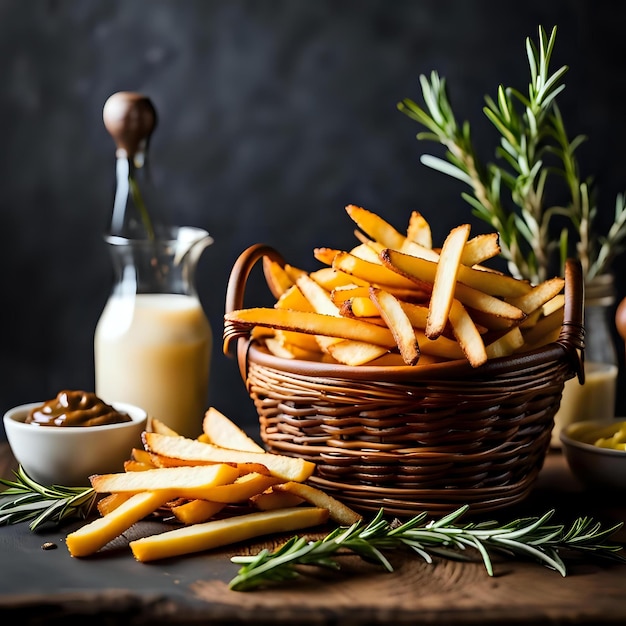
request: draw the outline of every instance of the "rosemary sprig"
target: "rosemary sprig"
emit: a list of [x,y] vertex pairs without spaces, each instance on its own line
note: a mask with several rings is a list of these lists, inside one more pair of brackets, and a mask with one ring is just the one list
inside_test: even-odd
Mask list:
[[[417,134],[418,140],[430,140],[445,146],[445,160],[428,154],[421,157],[422,164],[465,182],[473,194],[463,193],[462,197],[471,205],[473,214],[500,233],[502,254],[512,274],[536,283],[545,279],[552,271],[553,255],[557,253],[561,274],[567,256],[574,253],[580,260],[586,280],[609,270],[613,259],[626,249],[626,203],[622,195],[617,198],[613,225],[604,237],[594,230],[597,213],[590,181],[581,178],[575,152],[586,138],[578,135],[570,142],[556,99],[565,88],[563,78],[569,67],[563,66],[551,73],[550,62],[556,39],[556,26],[549,37],[540,26],[538,47],[528,38],[525,43],[530,72],[528,94],[500,85],[495,100],[487,96],[483,111],[499,134],[498,163],[481,164],[473,146],[469,122],[458,125],[448,97],[445,80],[433,71],[429,77],[420,76],[424,108],[407,98],[397,105],[400,110],[428,130]],[[550,205],[547,195],[553,184],[566,184],[559,192],[567,199],[564,204]]]
[[302,565],[339,570],[340,564],[336,557],[352,553],[367,562],[381,565],[388,571],[394,570],[385,553],[408,547],[428,563],[432,563],[433,556],[458,560],[470,560],[467,549],[473,549],[480,555],[489,576],[495,575],[490,552],[510,557],[530,558],[566,576],[563,552],[570,551],[593,553],[597,557],[626,561],[620,553],[623,546],[609,542],[609,537],[622,527],[621,523],[605,529],[588,517],[578,518],[568,529],[563,525],[549,523],[555,511],[549,511],[540,517],[518,519],[504,525],[491,521],[458,525],[454,523],[468,510],[466,505],[440,519],[426,522],[427,514],[423,512],[404,523],[385,521],[383,508],[369,523],[360,522],[348,527],[337,528],[322,539],[310,541],[302,537],[294,536],[274,552],[263,550],[254,556],[234,556],[232,562],[244,565],[230,583],[231,590],[246,591],[289,581],[301,577]]
[[8,488],[0,493],[0,525],[16,524],[21,522],[30,521],[30,530],[34,531],[46,523],[58,524],[63,520],[75,518],[84,519],[90,514],[96,502],[97,494],[91,487],[67,487],[54,485],[49,487],[44,486],[31,479],[21,466],[15,472],[16,480],[12,481],[0,478],[0,484]]

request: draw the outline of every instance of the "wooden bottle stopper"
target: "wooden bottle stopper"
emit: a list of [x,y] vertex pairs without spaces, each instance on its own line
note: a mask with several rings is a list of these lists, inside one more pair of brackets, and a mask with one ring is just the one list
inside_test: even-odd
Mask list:
[[142,94],[134,92],[117,92],[109,97],[105,103],[103,110],[103,120],[106,128],[114,140],[117,147],[117,156],[132,159],[137,155],[145,152],[151,135],[156,126],[157,120],[156,110],[149,98]]

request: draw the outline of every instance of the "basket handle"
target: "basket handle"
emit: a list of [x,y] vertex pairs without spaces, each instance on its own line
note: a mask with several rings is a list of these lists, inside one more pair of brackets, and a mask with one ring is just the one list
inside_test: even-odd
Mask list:
[[[246,283],[253,267],[258,261],[266,257],[284,267],[285,261],[281,254],[272,247],[265,244],[255,244],[243,251],[236,261],[231,271],[227,287],[225,303],[225,312],[229,313],[243,308]],[[237,341],[236,351],[241,375],[245,382],[247,378],[247,352],[250,341],[250,329],[243,329],[232,323],[226,322],[224,326],[223,343],[223,353],[230,357],[232,341]]]
[[584,283],[581,264],[578,260],[569,258],[565,263],[565,298],[564,319],[557,343],[563,347],[571,359],[574,371],[582,385],[584,381]]

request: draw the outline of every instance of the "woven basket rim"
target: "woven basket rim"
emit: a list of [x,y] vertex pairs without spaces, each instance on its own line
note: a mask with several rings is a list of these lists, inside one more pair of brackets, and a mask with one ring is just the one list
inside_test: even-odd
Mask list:
[[335,363],[298,359],[289,359],[274,355],[261,343],[252,339],[244,346],[246,351],[244,359],[275,370],[303,376],[319,378],[335,378],[368,381],[375,380],[380,382],[391,381],[397,382],[436,378],[475,378],[516,372],[546,363],[570,358],[569,348],[558,342],[554,342],[533,351],[516,355],[491,359],[481,367],[472,367],[465,358],[418,366],[402,365],[395,366],[367,365],[351,366]]

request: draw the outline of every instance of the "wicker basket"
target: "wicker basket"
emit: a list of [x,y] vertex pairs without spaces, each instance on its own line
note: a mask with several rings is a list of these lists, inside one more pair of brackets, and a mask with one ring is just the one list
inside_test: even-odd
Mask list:
[[[250,338],[249,331],[229,324],[224,327],[224,349],[227,354],[232,341],[236,341],[239,369],[259,415],[261,437],[270,452],[301,457],[316,463],[318,469],[309,481],[361,512],[376,511],[383,506],[388,514],[406,517],[425,511],[434,516],[445,514],[466,503],[471,513],[482,513],[515,504],[527,496],[543,464],[565,380],[577,375],[582,379],[583,335],[583,287],[579,263],[569,260],[565,272],[565,320],[557,341],[533,352],[492,360],[478,369],[461,360],[418,367],[349,366],[278,358]],[[226,300],[226,311],[242,308],[246,283],[253,265],[264,256],[283,263],[281,255],[272,248],[258,244],[243,252],[232,269]]]

